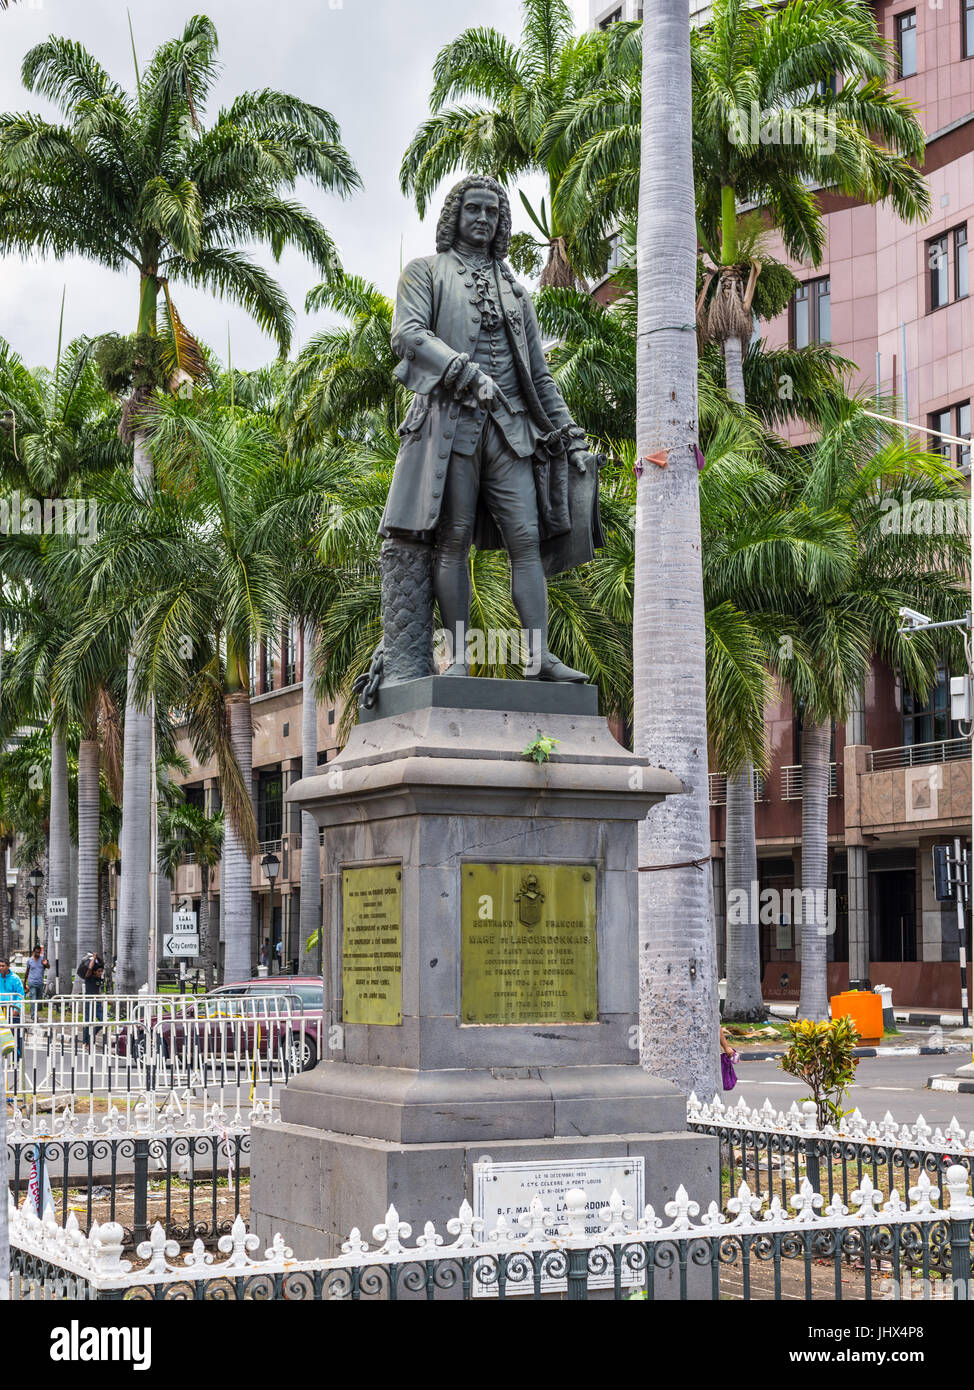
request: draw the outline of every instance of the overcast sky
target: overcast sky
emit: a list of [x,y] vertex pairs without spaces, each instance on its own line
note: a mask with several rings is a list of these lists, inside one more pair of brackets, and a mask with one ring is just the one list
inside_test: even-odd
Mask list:
[[[291,92],[331,111],[340,123],[343,139],[364,182],[364,191],[344,202],[303,184],[297,193],[336,238],[346,270],[370,277],[385,293],[393,293],[401,262],[434,251],[435,210],[422,222],[398,188],[398,168],[408,140],[427,113],[433,61],[438,50],[466,27],[489,25],[516,39],[520,31],[520,0],[236,0],[30,0],[0,14],[0,110],[40,110],[56,118],[54,107],[22,88],[19,71],[24,54],[51,33],[81,41],[126,89],[135,85],[126,11],[130,10],[141,67],[157,44],[179,34],[190,15],[205,11],[217,26],[223,71],[209,102],[209,118],[240,91],[268,87]],[[65,336],[135,330],[138,294],[136,273],[111,272],[79,259],[60,261],[9,257],[0,262],[0,332],[30,365],[53,360],[62,290],[66,284]],[[228,329],[234,365],[252,368],[275,354],[272,342],[239,309],[189,288],[173,286],[180,317],[225,359]],[[303,315],[304,296],[318,276],[301,255],[287,253],[277,267],[263,250],[260,257],[280,280],[298,315],[292,354],[325,317]],[[515,230],[529,227],[514,198]],[[575,8],[580,28],[588,5],[576,0]],[[539,181],[523,185],[530,196],[540,191]]]

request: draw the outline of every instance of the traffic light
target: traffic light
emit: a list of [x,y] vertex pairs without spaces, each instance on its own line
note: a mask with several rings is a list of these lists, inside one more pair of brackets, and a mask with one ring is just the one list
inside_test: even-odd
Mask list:
[[936,900],[940,902],[950,900],[954,897],[950,871],[951,863],[949,845],[934,845],[933,851],[934,888]]

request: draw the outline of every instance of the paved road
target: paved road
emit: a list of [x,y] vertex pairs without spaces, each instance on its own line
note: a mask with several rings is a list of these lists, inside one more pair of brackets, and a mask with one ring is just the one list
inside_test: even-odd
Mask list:
[[[926,1089],[927,1077],[936,1074],[950,1074],[971,1058],[964,1053],[956,1052],[940,1056],[892,1056],[861,1059],[856,1082],[851,1091],[851,1102],[867,1119],[882,1119],[888,1110],[898,1123],[913,1123],[920,1113],[931,1126],[948,1124],[954,1115],[966,1131],[974,1130],[974,1094],[944,1093]],[[737,1069],[738,1086],[728,1099],[744,1096],[751,1106],[760,1106],[767,1097],[777,1109],[784,1109],[808,1091],[801,1082],[787,1076],[774,1061],[740,1063]]]

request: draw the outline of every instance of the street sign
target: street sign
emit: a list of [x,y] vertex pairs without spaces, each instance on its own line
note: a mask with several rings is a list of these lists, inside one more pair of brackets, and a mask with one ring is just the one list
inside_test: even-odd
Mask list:
[[195,934],[182,933],[165,935],[163,941],[163,955],[168,959],[183,957],[196,957],[199,953],[199,937]]
[[60,942],[61,932],[60,922],[56,920],[53,925],[54,937],[55,944]]
[[180,910],[173,913],[172,922],[172,929],[174,934],[186,933],[197,934],[197,913],[190,911]]
[[68,917],[68,901],[67,897],[47,897],[47,915],[53,917]]

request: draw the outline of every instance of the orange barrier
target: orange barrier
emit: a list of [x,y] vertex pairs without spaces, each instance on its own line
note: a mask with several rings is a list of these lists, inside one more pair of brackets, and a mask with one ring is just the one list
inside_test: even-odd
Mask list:
[[832,1020],[845,1016],[850,1017],[860,1035],[860,1043],[869,1044],[881,1041],[884,1029],[883,1018],[882,999],[880,995],[866,991],[847,991],[830,997]]

